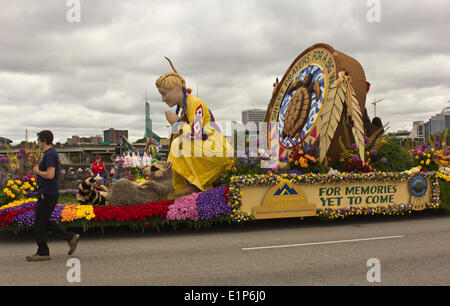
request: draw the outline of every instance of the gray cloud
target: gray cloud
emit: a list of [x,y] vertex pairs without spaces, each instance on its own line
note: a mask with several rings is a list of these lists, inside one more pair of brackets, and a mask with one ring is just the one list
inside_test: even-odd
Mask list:
[[272,91],[272,84],[276,77],[281,77],[292,62],[303,50],[315,43],[324,42],[360,61],[372,86],[366,104],[369,114],[373,114],[371,102],[375,98],[386,99],[377,106],[377,112],[384,122],[390,122],[392,130],[412,128],[412,120],[425,120],[445,107],[450,97],[450,42],[447,38],[450,28],[447,13],[450,9],[449,1],[381,1],[381,23],[369,23],[366,18],[369,9],[364,1],[271,1],[261,0],[241,1],[233,0],[155,1],[81,0],[81,23],[68,23],[66,1],[54,0],[29,1],[21,0],[12,1],[0,0],[0,123],[0,136],[19,141],[23,139],[26,127],[33,136],[40,130],[46,128],[54,130],[56,138],[64,141],[73,135],[88,136],[102,134],[102,130],[111,127],[129,130],[130,140],[136,140],[144,135],[144,94],[146,89],[150,100],[154,130],[163,136],[168,134],[164,112],[169,109],[162,101],[153,83],[158,76],[171,70],[163,56],[170,57],[196,95],[197,85],[200,97],[211,108],[217,121],[241,120],[241,111],[248,108],[266,108]]

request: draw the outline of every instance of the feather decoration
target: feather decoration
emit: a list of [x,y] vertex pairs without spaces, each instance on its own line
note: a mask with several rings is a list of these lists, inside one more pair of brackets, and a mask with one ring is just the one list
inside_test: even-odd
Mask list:
[[346,93],[347,90],[344,83],[342,82],[343,74],[339,73],[339,77],[337,81],[329,89],[328,95],[323,107],[323,124],[321,128],[320,135],[320,160],[323,161],[328,151],[335,134],[337,128],[340,122],[345,101]]
[[364,132],[364,128],[363,119],[359,104],[356,98],[356,95],[354,90],[350,83],[347,83],[347,90],[348,98],[346,101],[349,112],[348,113],[353,123],[351,126],[354,139],[359,151],[360,158],[364,163],[365,151]]

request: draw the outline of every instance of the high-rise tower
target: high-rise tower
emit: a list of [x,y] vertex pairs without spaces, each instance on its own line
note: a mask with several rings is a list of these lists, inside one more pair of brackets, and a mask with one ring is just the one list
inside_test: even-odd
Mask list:
[[154,138],[159,144],[160,138],[160,137],[152,131],[152,121],[150,117],[150,105],[147,98],[147,91],[145,94],[145,133],[144,137],[146,138],[150,137]]

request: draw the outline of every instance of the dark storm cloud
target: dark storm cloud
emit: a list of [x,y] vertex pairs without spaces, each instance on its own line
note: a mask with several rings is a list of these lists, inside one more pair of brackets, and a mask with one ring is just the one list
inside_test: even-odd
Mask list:
[[20,142],[27,127],[31,135],[44,128],[54,129],[62,142],[73,135],[88,136],[102,134],[102,130],[111,127],[129,130],[130,140],[136,140],[144,135],[144,99],[145,89],[151,104],[151,116],[154,130],[167,138],[168,131],[164,111],[169,109],[161,100],[154,84],[158,76],[171,70],[163,56],[170,57],[191,88],[205,101],[219,121],[241,120],[241,111],[250,108],[266,108],[272,92],[272,84],[276,77],[281,78],[294,59],[305,49],[315,43],[324,42],[360,61],[372,86],[367,98],[367,108],[370,116],[374,113],[370,102],[377,98],[386,99],[377,106],[377,114],[386,122],[391,122],[391,130],[411,129],[413,120],[426,120],[445,106],[450,98],[450,42],[447,38],[450,26],[446,13],[450,10],[448,1],[381,1],[381,23],[369,23],[366,18],[369,8],[365,1],[236,1],[203,0],[189,1],[81,1],[81,23],[69,23],[66,19],[68,8],[64,0],[26,1],[0,1],[0,87],[1,123],[0,135]]

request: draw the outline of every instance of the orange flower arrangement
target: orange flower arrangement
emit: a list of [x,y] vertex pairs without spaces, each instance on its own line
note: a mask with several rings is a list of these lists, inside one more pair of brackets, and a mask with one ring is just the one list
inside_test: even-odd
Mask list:
[[66,205],[62,211],[61,218],[61,222],[70,222],[75,220],[78,219],[77,214],[77,205]]
[[314,156],[314,152],[309,152],[311,151],[306,152],[302,149],[298,148],[290,152],[289,157],[289,163],[291,169],[298,168],[303,172],[319,172],[322,170],[321,163],[318,162],[318,159]]

